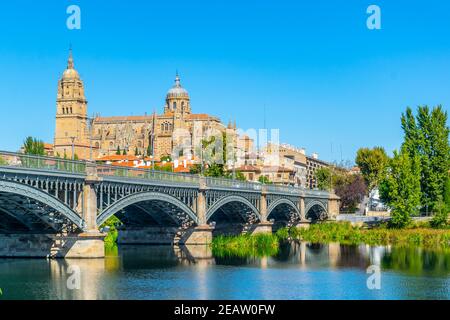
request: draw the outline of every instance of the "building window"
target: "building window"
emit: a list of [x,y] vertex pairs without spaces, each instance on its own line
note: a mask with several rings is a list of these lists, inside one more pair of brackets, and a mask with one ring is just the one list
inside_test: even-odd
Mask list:
[[173,102],[173,110],[176,110],[177,106],[177,103],[175,102]]

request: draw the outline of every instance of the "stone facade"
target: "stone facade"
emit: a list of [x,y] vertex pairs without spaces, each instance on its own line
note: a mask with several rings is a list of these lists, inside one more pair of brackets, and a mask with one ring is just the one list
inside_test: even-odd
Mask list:
[[[87,102],[84,92],[83,82],[74,68],[72,53],[70,54],[67,67],[58,83],[58,88],[54,153],[61,156],[72,157],[72,148],[78,158],[85,159],[96,158],[115,154],[118,148],[134,156],[136,149],[139,155],[154,156],[155,160],[167,156],[176,157],[187,152],[195,156],[198,152],[193,146],[200,145],[200,141],[210,136],[226,133],[231,139],[233,145],[237,147],[238,141],[236,126],[222,124],[219,118],[205,114],[195,114],[191,112],[191,104],[188,92],[181,84],[180,78],[177,73],[174,86],[167,93],[163,114],[156,114],[137,116],[125,116],[107,117],[97,116],[92,119],[88,119]],[[190,144],[190,150],[181,146]]]
[[64,72],[62,77],[58,83],[56,110],[56,123],[54,141],[54,155],[64,157],[71,158],[76,155],[80,158],[85,159],[89,159],[89,139],[87,109],[87,102],[84,91],[84,85],[78,73],[74,68],[74,63],[71,51],[70,53],[67,68]]

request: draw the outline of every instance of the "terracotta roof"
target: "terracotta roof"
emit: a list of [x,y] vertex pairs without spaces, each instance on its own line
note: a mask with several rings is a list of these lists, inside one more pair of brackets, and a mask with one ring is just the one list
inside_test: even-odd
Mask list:
[[217,117],[211,116],[207,114],[190,114],[186,116],[186,119],[191,120],[212,120],[219,121],[219,119]]
[[49,143],[44,143],[44,149],[53,149],[54,145]]

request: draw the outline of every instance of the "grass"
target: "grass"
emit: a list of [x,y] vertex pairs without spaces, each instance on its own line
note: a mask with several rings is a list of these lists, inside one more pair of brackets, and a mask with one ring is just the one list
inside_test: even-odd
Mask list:
[[431,248],[450,247],[450,229],[435,229],[429,228],[424,224],[417,224],[405,229],[394,229],[388,228],[384,225],[370,229],[365,229],[360,227],[356,227],[347,222],[340,222],[338,223],[327,223],[313,224],[307,229],[299,229],[293,228],[288,230],[284,229],[279,230],[277,234],[279,238],[289,238],[304,241],[320,243],[338,242],[344,244],[355,244],[382,245],[423,246]]
[[257,234],[255,235],[222,236],[214,237],[212,243],[212,251],[214,256],[223,257],[228,257],[232,256],[237,257],[252,257],[271,256],[277,254],[279,249],[279,239],[276,235],[270,234]]

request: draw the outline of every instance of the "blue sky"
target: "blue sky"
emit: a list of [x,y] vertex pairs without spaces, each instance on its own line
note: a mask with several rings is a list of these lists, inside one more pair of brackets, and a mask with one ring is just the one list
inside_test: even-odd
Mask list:
[[[442,104],[447,111],[450,103],[450,2],[441,0],[390,0],[244,1],[229,0],[225,1],[128,1],[116,0],[77,1],[73,0],[19,1],[0,3],[0,150],[17,150],[26,136],[31,135],[52,143],[57,81],[66,66],[69,44],[73,46],[76,67],[85,82],[90,114],[113,115],[134,115],[162,111],[166,92],[172,86],[175,73],[179,69],[183,84],[190,93],[193,112],[218,115],[226,124],[231,117],[243,129],[264,127],[264,105],[267,128],[280,128],[281,141],[306,148],[308,153],[317,152],[325,161],[342,160],[353,160],[358,147],[382,145],[390,152],[401,144],[400,114],[408,106]],[[382,30],[368,30],[366,26],[366,9],[371,3],[380,6],[382,15]],[[82,30],[68,30],[66,26],[66,8],[73,4],[79,5],[82,13]]]

